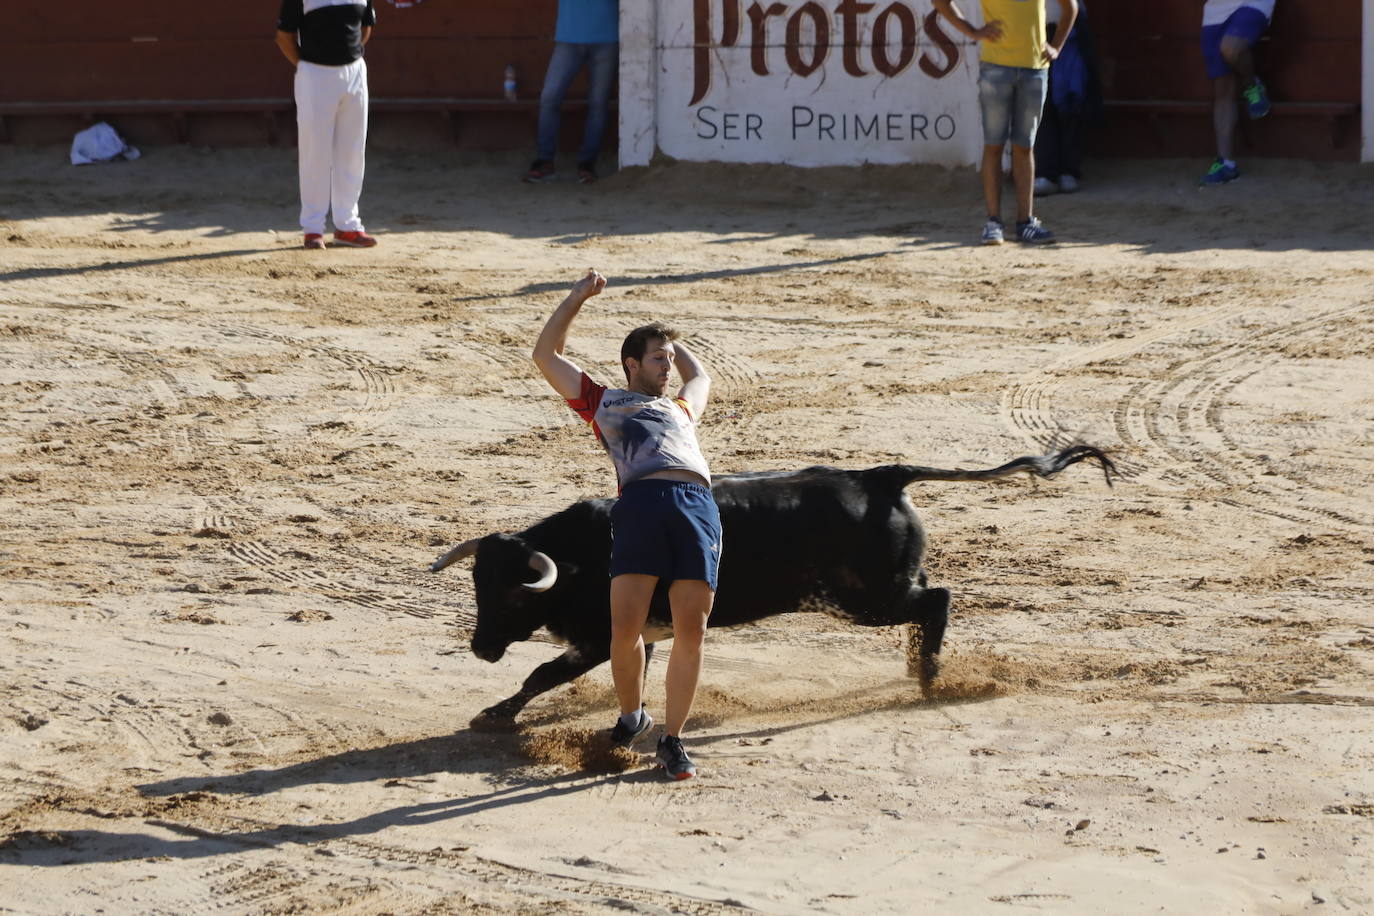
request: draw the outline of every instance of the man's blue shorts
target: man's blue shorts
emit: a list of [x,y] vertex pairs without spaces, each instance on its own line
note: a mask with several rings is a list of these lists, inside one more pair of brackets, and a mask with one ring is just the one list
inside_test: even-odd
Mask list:
[[1042,115],[1048,84],[1048,69],[1011,67],[981,62],[978,83],[979,100],[982,117],[985,146],[1003,146],[1009,138],[1013,145],[1032,149]]
[[713,591],[717,588],[718,567],[723,544],[719,512],[709,488],[699,484],[657,479],[635,481],[625,486],[611,511],[612,532],[611,577],[629,573],[654,575],[665,581],[686,580],[705,580]]
[[1252,46],[1258,41],[1270,24],[1263,12],[1248,6],[1242,6],[1230,15],[1224,23],[1202,27],[1201,43],[1207,75],[1211,79],[1217,79],[1233,72],[1220,53],[1223,37],[1230,36],[1242,39]]

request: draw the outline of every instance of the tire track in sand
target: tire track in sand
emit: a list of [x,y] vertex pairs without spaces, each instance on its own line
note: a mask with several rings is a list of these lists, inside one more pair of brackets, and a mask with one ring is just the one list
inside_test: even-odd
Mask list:
[[[1133,384],[1112,408],[1111,421],[1125,451],[1168,457],[1170,466],[1162,475],[1174,485],[1226,491],[1213,497],[1219,502],[1249,512],[1303,525],[1323,524],[1367,530],[1372,520],[1310,501],[1325,493],[1347,503],[1351,491],[1274,461],[1269,456],[1244,445],[1226,423],[1224,407],[1228,399],[1261,372],[1286,358],[1280,348],[1307,337],[1323,337],[1345,320],[1371,306],[1362,304],[1323,313],[1205,347],[1201,354],[1173,362],[1163,372]],[[1060,376],[1069,370],[1136,353],[1164,339],[1237,316],[1246,308],[1232,304],[1135,338],[1113,342],[1068,355],[1003,391],[1003,414],[1009,424],[1038,445],[1051,444],[1064,436],[1062,423],[1054,419],[1055,392],[1064,383]]]

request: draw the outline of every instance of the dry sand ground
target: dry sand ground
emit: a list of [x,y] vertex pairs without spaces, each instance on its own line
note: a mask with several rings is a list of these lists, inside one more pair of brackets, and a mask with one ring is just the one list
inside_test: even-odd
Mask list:
[[[1202,194],[1195,162],[1108,163],[1094,169],[1085,192],[1040,205],[1064,241],[1053,249],[978,248],[978,189],[973,175],[917,168],[802,171],[665,164],[585,186],[517,184],[519,161],[376,152],[363,204],[378,250],[299,250],[292,152],[153,149],[138,163],[75,170],[55,150],[0,150],[0,582],[0,912],[69,913],[831,912],[906,913],[945,905],[966,912],[1371,912],[1374,900],[1374,261],[1368,233],[1374,173],[1352,166],[1252,162],[1243,183]],[[956,592],[940,699],[927,702],[905,674],[901,632],[855,630],[813,613],[713,636],[692,739],[701,777],[667,785],[647,765],[618,774],[573,766],[580,734],[609,725],[613,700],[605,670],[534,702],[524,719],[542,755],[522,754],[522,735],[470,732],[465,723],[558,651],[547,639],[518,645],[496,665],[466,651],[475,609],[467,569],[430,576],[424,566],[456,540],[522,526],[613,483],[589,432],[546,389],[526,357],[540,322],[589,265],[613,278],[574,330],[572,355],[612,379],[620,334],[649,315],[678,320],[717,381],[701,437],[716,471],[893,462],[990,467],[1068,432],[1113,449],[1129,476],[1112,490],[1086,465],[1051,480],[912,487],[932,538],[931,580]],[[661,713],[661,662],[651,672],[650,708]]]

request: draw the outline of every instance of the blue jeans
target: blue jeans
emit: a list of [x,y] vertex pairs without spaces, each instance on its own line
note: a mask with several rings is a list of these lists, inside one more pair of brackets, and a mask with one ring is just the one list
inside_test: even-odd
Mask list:
[[578,163],[595,163],[608,117],[610,96],[618,69],[618,42],[588,44],[556,42],[549,63],[540,99],[537,147],[537,159],[554,161],[558,143],[562,100],[570,84],[584,65],[589,71],[589,105],[583,141],[578,156]]
[[1042,114],[1048,86],[1048,68],[1036,69],[1004,66],[983,62],[980,66],[978,86],[984,133],[984,145],[992,147],[1004,146],[1009,137],[1013,145],[1028,148],[1034,147],[1036,134]]

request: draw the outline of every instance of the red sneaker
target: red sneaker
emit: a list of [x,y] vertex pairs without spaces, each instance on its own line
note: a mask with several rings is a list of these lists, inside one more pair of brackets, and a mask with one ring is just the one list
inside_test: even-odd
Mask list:
[[378,243],[376,239],[363,231],[355,231],[343,232],[335,231],[333,238],[334,244],[339,246],[363,248],[375,247]]
[[318,233],[306,233],[304,236],[303,248],[308,249],[322,249],[326,248],[322,235]]
[[555,165],[551,161],[536,159],[521,179],[528,183],[539,183],[553,180],[556,176]]

